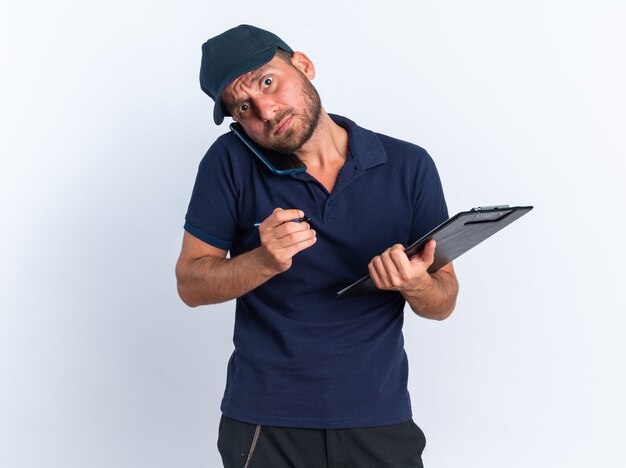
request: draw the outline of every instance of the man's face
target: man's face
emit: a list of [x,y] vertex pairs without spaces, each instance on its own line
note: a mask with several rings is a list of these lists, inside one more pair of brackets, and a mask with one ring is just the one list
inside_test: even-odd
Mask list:
[[240,76],[227,87],[222,96],[222,101],[235,120],[241,124],[250,138],[262,146],[284,153],[293,153],[302,147],[311,137],[318,124],[321,111],[321,103],[319,95],[309,80],[314,74],[312,66],[304,54],[300,54],[291,64],[277,55],[265,65]]

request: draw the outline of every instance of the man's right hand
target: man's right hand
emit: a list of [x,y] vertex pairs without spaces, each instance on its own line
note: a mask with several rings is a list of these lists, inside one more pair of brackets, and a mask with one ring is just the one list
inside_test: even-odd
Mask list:
[[177,286],[180,297],[190,307],[221,302],[240,297],[264,283],[272,277],[289,269],[292,263],[292,257],[299,252],[313,245],[316,241],[315,231],[305,222],[299,223],[290,221],[304,217],[302,211],[294,209],[286,210],[278,208],[258,226],[262,246],[231,258],[226,258],[227,251],[206,243],[185,231],[181,253],[176,268]]
[[316,241],[316,233],[307,222],[291,222],[295,219],[305,217],[301,210],[276,208],[271,215],[260,224],[258,229],[261,241],[260,254],[263,265],[275,274],[286,271],[291,267],[293,256],[303,250],[312,246]]

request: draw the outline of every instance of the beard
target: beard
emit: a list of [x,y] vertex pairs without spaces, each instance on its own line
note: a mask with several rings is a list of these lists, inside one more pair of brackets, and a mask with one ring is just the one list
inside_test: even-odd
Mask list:
[[[304,110],[299,114],[294,108],[290,108],[282,112],[272,120],[265,132],[267,140],[272,140],[271,144],[266,145],[267,148],[283,154],[291,154],[299,149],[311,138],[319,123],[321,112],[321,100],[319,94],[315,88],[305,75],[299,71],[302,85],[302,92],[305,99],[305,103]],[[294,128],[290,128],[281,135],[277,137],[272,137],[273,128],[289,115],[300,116],[303,123],[303,128],[300,133],[296,133]]]

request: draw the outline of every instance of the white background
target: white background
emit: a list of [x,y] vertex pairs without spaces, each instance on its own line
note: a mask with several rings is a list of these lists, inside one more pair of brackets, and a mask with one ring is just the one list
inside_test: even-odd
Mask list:
[[199,161],[215,138],[228,128],[212,124],[212,101],[199,89],[200,46],[207,38],[243,22],[273,30],[295,49],[305,51],[317,66],[316,84],[328,111],[346,115],[364,127],[417,143],[428,150],[438,165],[451,214],[482,204],[533,204],[536,210],[455,262],[461,287],[456,313],[444,323],[423,320],[407,312],[405,329],[414,417],[429,439],[423,460],[428,468],[615,467],[622,466],[626,413],[624,263],[624,170],[626,9],[622,1],[546,0],[514,1],[295,2],[119,1],[3,2],[0,12],[0,223],[0,465],[7,468],[220,467],[215,441],[227,361],[232,349],[233,303],[189,309],[177,297],[174,273],[186,210]]

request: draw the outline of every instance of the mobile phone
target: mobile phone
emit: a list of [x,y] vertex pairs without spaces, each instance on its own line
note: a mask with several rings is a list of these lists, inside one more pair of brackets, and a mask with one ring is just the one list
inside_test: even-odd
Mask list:
[[240,124],[236,122],[230,124],[229,128],[251,151],[271,172],[277,175],[286,175],[306,172],[307,168],[305,164],[294,154],[286,154],[260,147],[248,137]]

